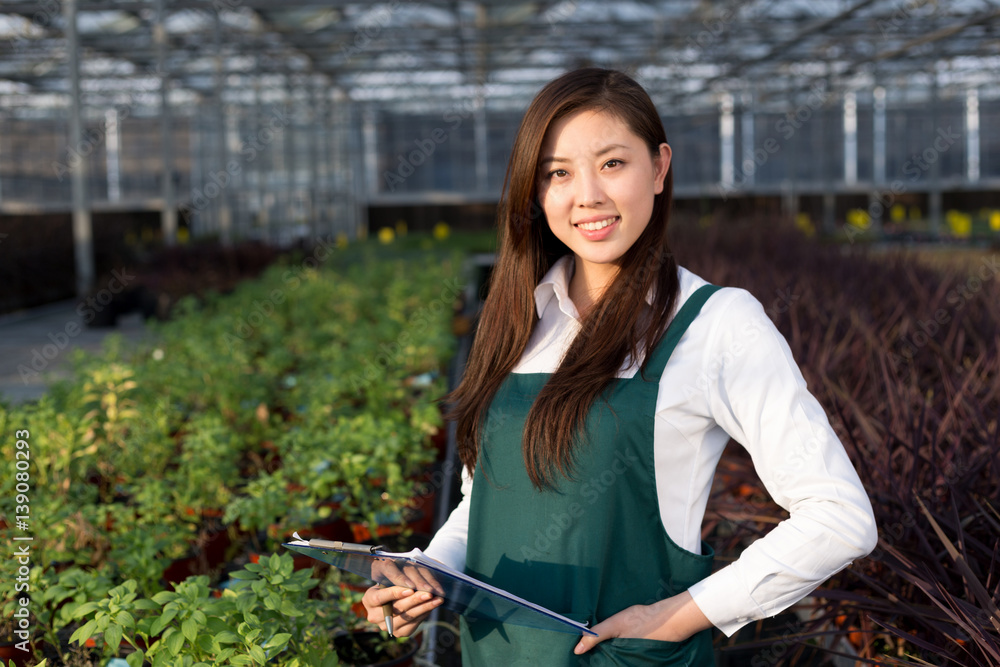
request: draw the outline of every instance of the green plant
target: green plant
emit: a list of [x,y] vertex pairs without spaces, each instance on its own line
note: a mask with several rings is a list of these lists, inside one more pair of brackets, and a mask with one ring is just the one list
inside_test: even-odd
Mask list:
[[94,368],[84,383],[83,407],[89,411],[82,418],[90,424],[83,438],[83,442],[96,442],[122,449],[126,446],[125,438],[130,420],[139,416],[135,401],[131,394],[137,385],[133,378],[134,373],[131,368],[119,363],[112,363],[106,366]]
[[145,654],[155,667],[162,665],[262,665],[266,662],[289,666],[333,665],[323,651],[323,638],[328,636],[330,629],[322,620],[319,601],[310,599],[309,593],[318,583],[307,570],[294,572],[291,555],[273,555],[232,574],[235,583],[219,597],[212,596],[207,577],[192,577],[178,585],[175,592],[160,592],[153,596],[150,616],[139,625],[151,636],[160,635]]
[[294,570],[292,557],[286,553],[280,555],[274,554],[255,563],[248,564],[244,569],[231,575],[235,581],[230,590],[234,591],[236,609],[243,614],[245,619],[255,619],[254,624],[265,637],[271,637],[271,642],[277,642],[281,637],[280,646],[287,642],[294,653],[309,636],[320,630],[318,613],[319,602],[309,598],[309,592],[320,583],[313,578],[311,570]]
[[185,535],[168,529],[155,531],[135,531],[116,534],[108,558],[113,565],[119,580],[133,580],[141,594],[150,595],[163,589],[161,583],[165,565],[182,556],[188,547]]
[[[129,667],[141,667],[144,657],[144,652],[136,642],[137,625],[136,615],[155,606],[147,600],[137,600],[136,583],[133,579],[111,589],[105,598],[80,604],[73,612],[73,618],[85,622],[70,636],[70,642],[76,642],[81,645],[88,639],[101,635],[103,639],[103,648],[102,652],[105,657],[114,657],[118,655],[123,640],[137,650],[126,657]],[[140,632],[139,637],[149,638]]]
[[188,424],[188,431],[182,439],[180,455],[177,461],[177,466],[166,475],[173,493],[173,506],[193,516],[199,516],[204,509],[221,509],[230,501],[233,487],[239,482],[239,463],[242,452],[242,445],[229,428],[217,414],[199,414]]
[[271,649],[283,644],[280,637],[274,642],[258,643],[261,634],[253,618],[235,623],[236,611],[233,598],[225,596],[217,598],[212,596],[206,576],[190,577],[178,585],[175,592],[164,591],[153,596],[153,602],[159,605],[159,615],[151,619],[149,633],[161,636],[150,648],[147,654],[155,667],[162,665],[258,665],[266,662],[265,649]]
[[[370,527],[399,522],[416,490],[414,480],[436,456],[428,440],[441,424],[434,398],[446,390],[441,370],[454,348],[449,326],[455,290],[447,285],[458,264],[453,255],[400,244],[387,248],[365,243],[349,252],[334,252],[316,269],[297,257],[223,296],[208,294],[176,304],[173,321],[149,324],[155,342],[132,351],[116,338],[100,354],[74,353],[74,375],[36,403],[0,410],[0,424],[31,429],[33,480],[46,492],[33,501],[32,513],[45,518],[44,548],[35,551],[44,603],[36,608],[50,641],[71,622],[82,622],[96,636],[116,626],[160,664],[260,664],[258,648],[277,665],[334,665],[330,635],[356,623],[338,595],[316,605],[293,586],[304,585],[300,577],[286,577],[284,560],[265,559],[249,583],[216,598],[194,577],[162,592],[164,565],[187,550],[190,539],[219,524],[206,522],[207,510],[225,507],[223,521],[250,530],[259,552],[287,529],[302,529],[331,511],[330,504]],[[304,613],[273,617],[274,593]],[[164,621],[166,604],[174,601],[175,616]],[[0,479],[0,492],[9,487],[9,476]],[[279,653],[282,632],[291,635]]]
[[65,661],[59,633],[73,623],[77,609],[85,603],[106,597],[113,586],[105,568],[94,570],[72,566],[55,576],[36,567],[32,572],[32,588],[41,592],[40,597],[41,604],[35,607],[36,621],[42,638],[59,652],[61,660]]
[[237,523],[242,529],[250,532],[254,547],[259,550],[266,545],[260,541],[262,533],[267,538],[279,538],[284,528],[299,528],[307,524],[315,517],[316,513],[307,496],[291,491],[288,479],[282,468],[272,473],[267,473],[250,481],[242,492],[231,500],[226,507],[223,519],[223,523]]
[[366,414],[339,422],[338,465],[344,480],[347,495],[341,505],[346,519],[374,527],[398,519],[404,512],[416,493],[416,484],[411,477],[423,470],[434,459],[434,454],[426,444],[426,436],[410,427],[408,423],[389,419],[378,419]]

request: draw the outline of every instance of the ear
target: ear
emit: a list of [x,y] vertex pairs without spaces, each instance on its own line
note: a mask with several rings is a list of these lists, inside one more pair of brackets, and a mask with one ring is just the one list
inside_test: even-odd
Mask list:
[[661,194],[663,191],[665,177],[670,167],[672,152],[668,144],[663,143],[659,145],[658,153],[653,156],[654,174],[654,194]]

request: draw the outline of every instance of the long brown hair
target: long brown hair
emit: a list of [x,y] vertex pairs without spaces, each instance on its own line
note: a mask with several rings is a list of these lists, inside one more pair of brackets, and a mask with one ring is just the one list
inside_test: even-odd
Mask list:
[[[536,196],[541,148],[548,128],[557,120],[584,109],[610,113],[646,142],[654,157],[666,139],[661,120],[647,93],[625,73],[589,67],[568,73],[547,84],[532,101],[520,125],[508,165],[498,215],[499,253],[461,384],[444,399],[449,403],[448,418],[456,420],[460,459],[471,473],[476,467],[487,412],[498,389],[524,353],[537,319],[533,289],[556,260],[570,251],[550,230]],[[669,167],[661,194],[656,195],[649,224],[621,259],[617,276],[582,320],[581,328],[557,369],[536,398],[525,423],[522,444],[524,460],[530,478],[537,489],[554,488],[556,473],[571,477],[576,447],[583,439],[583,425],[591,407],[627,360],[643,358],[642,373],[673,312],[678,290],[677,265],[668,247],[667,230],[672,193],[672,167]],[[646,297],[652,287],[655,297],[650,310],[646,310]]]

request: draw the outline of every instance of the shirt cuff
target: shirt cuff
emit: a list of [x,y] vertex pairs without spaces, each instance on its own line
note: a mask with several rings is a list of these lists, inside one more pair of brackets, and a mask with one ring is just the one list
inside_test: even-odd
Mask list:
[[729,565],[687,589],[694,601],[712,624],[729,637],[733,636],[739,629],[748,623],[767,616],[754,601],[746,591],[737,571],[738,563]]

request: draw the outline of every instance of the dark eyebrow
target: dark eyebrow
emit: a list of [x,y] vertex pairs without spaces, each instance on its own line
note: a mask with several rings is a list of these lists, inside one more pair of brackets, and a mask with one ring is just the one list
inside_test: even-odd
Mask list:
[[[623,149],[628,150],[627,146],[619,144],[611,144],[601,149],[594,154],[597,158],[617,149]],[[539,164],[544,165],[548,163],[562,163],[570,161],[566,158],[554,157],[548,157],[541,160]]]
[[602,156],[617,149],[623,149],[628,150],[628,147],[623,145],[617,144],[611,144],[602,149],[595,154],[595,156]]

